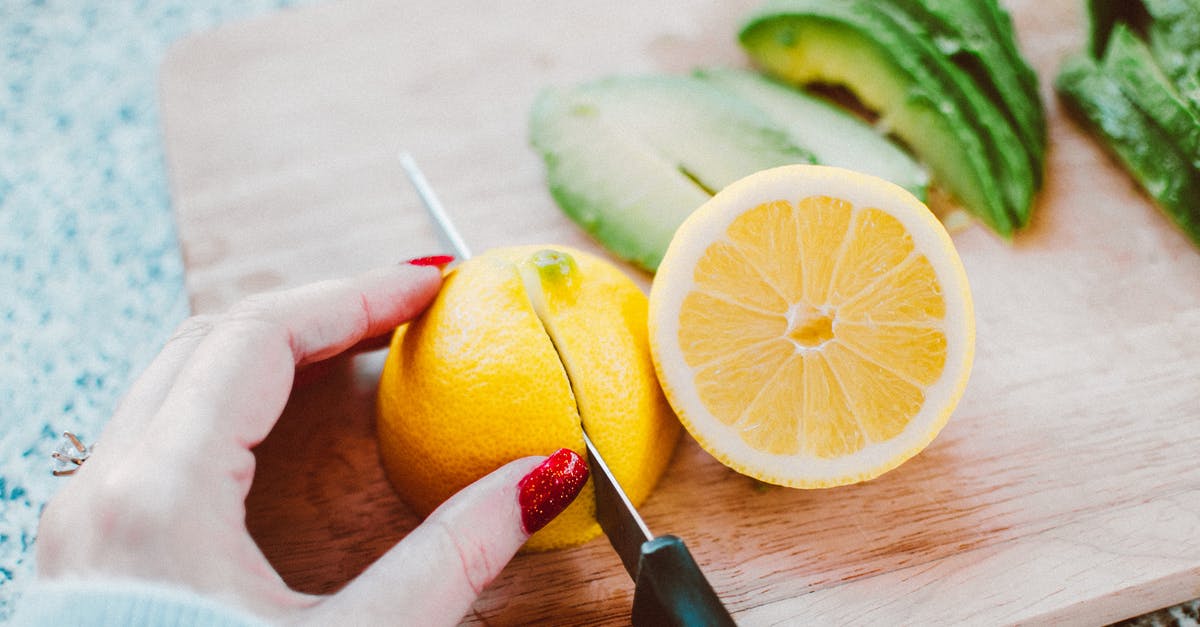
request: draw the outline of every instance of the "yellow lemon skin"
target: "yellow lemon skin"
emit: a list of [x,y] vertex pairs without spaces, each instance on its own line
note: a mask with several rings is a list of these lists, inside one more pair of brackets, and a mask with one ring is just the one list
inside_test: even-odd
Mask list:
[[[403,499],[421,515],[426,515],[452,494],[514,458],[548,454],[567,446],[586,458],[581,423],[635,504],[643,502],[669,462],[680,428],[655,379],[646,333],[647,299],[635,283],[609,262],[579,250],[561,246],[524,246],[493,249],[450,270],[437,299],[421,317],[395,331],[378,390],[377,427],[383,464],[389,478]],[[526,543],[528,551],[561,548],[584,543],[601,533],[595,519],[594,490],[590,481],[573,504]]]

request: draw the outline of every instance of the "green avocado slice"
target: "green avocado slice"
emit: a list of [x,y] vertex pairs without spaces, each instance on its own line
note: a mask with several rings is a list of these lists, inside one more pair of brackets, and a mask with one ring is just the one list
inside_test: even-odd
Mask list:
[[1106,52],[1100,66],[1104,73],[1117,83],[1124,95],[1151,121],[1159,127],[1184,156],[1191,160],[1193,166],[1200,171],[1200,116],[1177,92],[1174,85],[1163,73],[1157,64],[1150,50],[1125,23],[1117,23],[1111,32]]
[[1077,54],[1067,59],[1056,80],[1055,87],[1070,111],[1100,134],[1106,145],[1124,165],[1133,177],[1167,215],[1196,245],[1200,247],[1200,178],[1193,164],[1175,148],[1163,131],[1158,128],[1126,97],[1117,81],[1107,76],[1099,65],[1087,55]]
[[989,23],[1001,42],[1005,41],[1019,78],[1025,90],[1033,99],[1038,101],[1040,107],[1040,87],[1038,77],[1033,68],[1027,63],[1017,47],[1017,40],[1011,15],[994,0],[988,0],[980,3],[986,16],[990,18]]
[[1033,161],[1026,151],[1014,128],[1001,110],[1002,105],[980,89],[970,76],[937,50],[919,24],[887,2],[871,2],[867,5],[872,7],[894,28],[908,34],[907,44],[922,50],[932,62],[931,71],[941,81],[944,92],[963,103],[976,132],[980,134],[996,171],[999,186],[1006,199],[1006,210],[1015,230],[1024,226],[1029,222],[1037,184]]
[[533,106],[530,123],[531,143],[544,159],[549,190],[562,211],[614,254],[653,272],[657,267],[677,227],[693,210],[726,185],[756,171],[786,164],[814,162],[811,154],[796,145],[758,109],[694,77],[661,75],[612,77],[568,88],[542,90]]
[[1030,160],[1036,187],[1041,186],[1046,138],[1046,123],[1040,97],[1036,74],[1021,55],[1014,39],[1009,18],[994,0],[891,0],[892,4],[903,11],[924,30],[930,41],[957,67],[967,73],[989,100],[1002,105],[1002,111],[1021,139]]
[[900,185],[924,201],[929,176],[922,166],[880,132],[856,116],[829,102],[753,71],[730,68],[709,68],[695,71],[695,76],[759,108],[781,129],[788,133],[793,142],[811,152],[818,163],[852,169],[883,178]]
[[1001,113],[970,82],[970,78],[949,63],[929,44],[906,30],[903,17],[881,11],[870,2],[824,2],[820,0],[782,0],[768,3],[745,23],[739,35],[744,50],[767,72],[795,84],[826,83],[848,86],[865,105],[881,113],[881,122],[905,142],[933,172],[935,180],[997,232],[1006,237],[1027,222],[1033,193],[1033,176],[1019,140]]

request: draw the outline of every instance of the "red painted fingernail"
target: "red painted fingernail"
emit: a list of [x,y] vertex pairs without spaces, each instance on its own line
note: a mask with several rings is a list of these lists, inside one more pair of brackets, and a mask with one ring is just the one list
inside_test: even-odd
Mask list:
[[416,258],[407,261],[406,263],[416,266],[435,266],[441,269],[454,261],[456,257],[449,255],[436,255]]
[[527,534],[532,534],[546,525],[570,505],[584,486],[589,476],[589,471],[585,462],[578,454],[568,448],[562,448],[549,457],[521,480],[518,484],[518,498],[522,514],[522,525]]

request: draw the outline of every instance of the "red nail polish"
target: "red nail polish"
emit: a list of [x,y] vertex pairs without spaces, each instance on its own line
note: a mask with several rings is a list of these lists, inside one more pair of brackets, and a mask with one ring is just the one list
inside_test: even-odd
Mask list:
[[521,480],[518,484],[518,499],[522,514],[522,526],[528,534],[532,534],[546,525],[565,509],[573,501],[584,486],[589,476],[589,471],[585,462],[578,454],[568,448],[562,448],[549,457]]
[[435,266],[443,269],[449,264],[455,260],[455,257],[450,255],[435,255],[411,259],[405,263],[416,266]]

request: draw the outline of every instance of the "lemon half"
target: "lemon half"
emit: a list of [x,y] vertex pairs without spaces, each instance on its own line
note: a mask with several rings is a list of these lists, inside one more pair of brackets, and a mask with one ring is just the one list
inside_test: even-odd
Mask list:
[[[608,261],[576,249],[559,246],[523,246],[490,250],[450,270],[436,300],[420,318],[396,331],[378,386],[377,429],[385,471],[403,499],[423,516],[463,487],[511,460],[528,455],[548,455],[565,446],[585,457],[581,424],[635,505],[644,502],[668,463],[680,430],[656,380],[646,334],[647,298],[634,282]],[[572,505],[527,541],[527,550],[559,548],[582,543],[601,533],[595,518],[594,489],[590,480]]]
[[764,170],[731,184],[692,214],[676,232],[655,278],[650,294],[649,329],[652,355],[660,382],[679,419],[704,449],[732,469],[769,483],[802,488],[830,487],[868,480],[894,468],[924,449],[943,428],[966,387],[974,351],[974,313],[966,273],[948,233],[925,205],[901,187],[874,177],[839,168],[801,165]]

